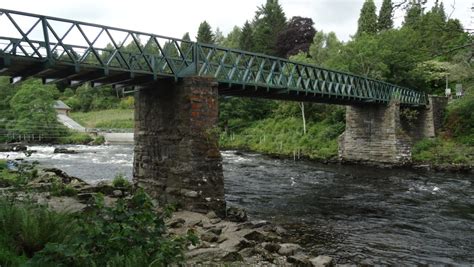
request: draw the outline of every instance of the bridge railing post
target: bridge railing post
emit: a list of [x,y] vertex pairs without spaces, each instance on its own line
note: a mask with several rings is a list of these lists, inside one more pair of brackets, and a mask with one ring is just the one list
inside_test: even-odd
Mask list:
[[193,43],[193,61],[195,68],[195,75],[198,75],[199,73],[199,45],[196,41],[196,43]]
[[44,17],[41,17],[41,21],[42,25],[44,38],[45,46],[46,51],[48,60],[52,60],[52,56],[50,44],[48,30],[48,23],[46,17],[42,16]]

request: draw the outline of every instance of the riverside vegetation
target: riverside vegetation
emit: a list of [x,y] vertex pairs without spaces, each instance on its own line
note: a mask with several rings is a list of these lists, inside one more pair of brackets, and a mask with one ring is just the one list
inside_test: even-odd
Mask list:
[[0,266],[121,266],[128,267],[143,266],[194,265],[232,264],[243,265],[269,265],[326,266],[334,260],[327,256],[312,257],[298,244],[285,242],[289,237],[285,229],[265,221],[248,221],[244,210],[228,206],[225,218],[219,218],[213,210],[205,214],[180,210],[176,211],[170,206],[159,206],[143,190],[135,188],[122,175],[118,175],[111,183],[103,182],[96,185],[91,185],[58,169],[39,169],[36,165],[25,162],[12,168],[11,162],[0,161]]
[[[373,0],[365,0],[360,12],[357,32],[346,42],[339,41],[335,33],[318,30],[311,18],[296,16],[288,19],[278,0],[268,0],[258,7],[252,19],[245,22],[241,27],[237,26],[225,36],[217,27],[214,31],[208,22],[204,21],[198,27],[197,41],[282,57],[327,68],[348,72],[424,91],[429,94],[443,95],[448,76],[448,87],[454,89],[458,83],[463,85],[465,96],[460,99],[453,99],[448,107],[443,134],[434,140],[423,140],[414,146],[413,158],[416,163],[448,164],[452,163],[473,165],[472,147],[474,118],[472,114],[474,87],[471,44],[473,40],[458,19],[450,17],[442,2],[434,1],[429,9],[427,1],[406,1],[402,7],[406,10],[404,21],[400,28],[394,28],[392,18],[394,6],[391,0],[384,0],[378,14]],[[314,159],[327,160],[335,158],[337,154],[337,138],[344,129],[344,108],[330,105],[276,101],[244,98],[220,97],[219,127],[222,131],[220,140],[222,148],[245,149],[266,153],[290,156],[303,156]],[[55,99],[61,99],[73,109],[72,117],[90,128],[133,128],[133,96],[126,95],[109,87],[95,89],[86,84],[77,88],[69,88],[65,85],[45,86],[32,79],[19,85],[9,85],[4,78],[0,82],[0,140],[15,141],[8,133],[15,133],[19,136],[43,133],[51,141],[59,141],[60,137],[69,136],[57,124],[48,105]],[[78,135],[73,138],[62,138],[62,142],[85,142],[86,137]],[[133,52],[136,46],[129,43],[124,49]],[[182,39],[192,40],[187,32]],[[34,105],[34,117],[30,116]],[[173,45],[166,49],[176,49]]]
[[[139,189],[127,197],[118,198],[113,204],[106,203],[101,193],[92,194],[85,209],[77,211],[58,211],[45,204],[39,204],[38,196],[45,196],[45,199],[64,196],[79,196],[79,184],[84,182],[56,171],[60,176],[41,172],[33,165],[21,164],[16,171],[8,170],[6,161],[0,161],[0,233],[0,266],[161,266],[184,261],[184,253],[186,245],[197,244],[198,239],[191,231],[181,235],[174,235],[167,232],[164,219],[171,217],[172,208],[168,207],[158,209],[149,196]],[[117,177],[113,183],[115,189],[130,190],[130,184],[121,177]]]

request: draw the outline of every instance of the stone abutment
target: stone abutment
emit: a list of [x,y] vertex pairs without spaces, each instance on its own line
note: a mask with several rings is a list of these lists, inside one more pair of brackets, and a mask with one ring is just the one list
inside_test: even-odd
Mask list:
[[170,203],[189,210],[203,212],[211,210],[222,213],[225,209],[223,173],[221,156],[218,146],[218,136],[215,130],[218,118],[218,93],[217,84],[213,78],[189,77],[176,82],[172,80],[161,80],[156,86],[138,91],[135,96],[135,139],[133,179],[135,184],[142,188],[161,203]]
[[350,106],[346,106],[346,130],[339,138],[339,157],[342,162],[359,162],[373,164],[405,165],[411,162],[411,151],[413,143],[424,138],[433,138],[438,134],[442,126],[443,115],[447,102],[446,98],[442,97],[429,96],[429,105],[417,108],[401,108],[400,103],[396,101],[393,101],[387,105],[372,105]]

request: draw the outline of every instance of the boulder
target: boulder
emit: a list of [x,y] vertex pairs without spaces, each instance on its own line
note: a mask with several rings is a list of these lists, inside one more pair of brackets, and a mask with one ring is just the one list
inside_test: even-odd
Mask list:
[[204,261],[209,262],[217,261],[223,258],[228,252],[225,251],[219,248],[199,248],[188,252],[184,255],[186,255],[187,262],[192,264],[194,262],[200,262]]
[[201,240],[208,242],[217,242],[219,240],[219,236],[211,232],[206,232],[201,235]]
[[222,228],[217,227],[213,228],[212,228],[207,231],[210,232],[214,234],[219,236],[222,232]]
[[262,243],[262,247],[271,253],[275,253],[279,251],[281,247],[281,245],[277,243],[269,242],[271,243]]
[[256,231],[254,230],[245,235],[244,236],[245,239],[254,241],[258,242],[262,242],[266,241],[267,238],[265,234],[259,231]]
[[186,222],[185,220],[181,218],[178,218],[173,220],[168,223],[168,227],[173,228],[178,228],[182,227],[185,223]]
[[278,251],[278,254],[285,256],[289,256],[294,255],[301,250],[301,246],[291,243],[283,243]]
[[257,221],[252,221],[251,223],[251,227],[254,228],[260,228],[262,227],[270,224],[270,222],[264,220],[261,220]]
[[113,190],[112,195],[115,197],[121,197],[123,196],[123,192],[120,190]]
[[48,173],[54,173],[54,175],[62,179],[62,182],[66,184],[69,184],[73,182],[75,185],[79,184],[83,185],[87,185],[87,183],[81,179],[79,178],[68,175],[67,173],[59,169],[55,168],[47,168],[43,169],[43,172]]
[[243,240],[240,240],[238,244],[236,246],[237,249],[240,250],[247,248],[249,248],[255,245],[256,243],[252,241],[249,241],[245,239],[241,239]]
[[221,222],[222,220],[219,218],[213,218],[215,219],[211,219],[209,222],[212,224],[216,224]]
[[206,217],[210,219],[214,219],[218,218],[218,217],[214,211],[209,211],[206,215]]
[[243,222],[247,221],[247,214],[245,210],[240,208],[234,207],[229,207],[228,206],[226,215],[227,214],[226,218],[230,221],[235,222]]
[[309,260],[312,265],[312,266],[317,267],[324,267],[333,266],[333,260],[332,258],[328,256],[321,255],[314,258],[312,258]]
[[237,252],[230,252],[223,256],[221,260],[225,262],[236,262],[243,261],[243,257]]
[[14,152],[27,151],[27,146],[26,146],[22,144],[0,144],[0,152]]
[[290,263],[294,264],[297,266],[308,266],[308,267],[312,266],[306,255],[302,254],[299,254],[295,255],[287,257],[287,262]]
[[78,153],[74,150],[69,150],[65,148],[55,148],[53,153],[69,154],[76,154]]

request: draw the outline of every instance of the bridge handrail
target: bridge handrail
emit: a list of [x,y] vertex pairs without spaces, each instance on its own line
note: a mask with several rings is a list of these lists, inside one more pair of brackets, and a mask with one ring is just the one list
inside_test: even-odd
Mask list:
[[[4,9],[0,9],[0,18],[5,14],[22,38],[0,37],[0,39],[7,40],[11,43],[3,48],[0,43],[0,56],[24,56],[70,64],[91,64],[105,69],[114,68],[110,65],[116,60],[120,66],[115,68],[138,73],[173,76],[177,79],[189,75],[212,76],[216,78],[221,82],[233,85],[265,87],[269,90],[282,90],[308,93],[313,94],[323,94],[356,99],[363,102],[387,102],[393,99],[398,99],[402,104],[417,105],[427,104],[427,96],[421,92],[370,78],[337,70],[333,70],[309,64],[296,62],[286,59],[263,54],[222,47],[217,45],[194,42],[171,37],[91,23]],[[75,27],[79,31],[88,46],[62,43]],[[12,15],[25,16],[38,19],[31,28],[24,30],[15,21]],[[50,22],[55,21],[67,23],[69,28],[63,36],[58,36]],[[95,43],[104,33],[112,42],[113,49],[96,47]],[[43,40],[34,40],[29,36],[35,27],[42,27]],[[89,40],[88,35],[84,31],[83,26],[93,27],[99,30],[99,35]],[[124,51],[128,37],[137,46],[138,52]],[[126,35],[122,42],[116,42],[110,31],[120,32]],[[97,62],[86,62],[91,55]],[[148,38],[145,44],[141,43],[142,36]],[[135,62],[127,62],[133,57],[139,59]],[[106,58],[101,58],[106,52],[111,54]],[[167,44],[172,47],[165,50]],[[65,60],[64,54],[71,60]],[[49,39],[57,39],[56,43]],[[18,54],[16,48],[22,50]],[[82,54],[76,52],[84,50]],[[155,52],[144,51],[148,49]],[[32,52],[28,54],[27,49]],[[11,44],[11,49],[7,51]]]

